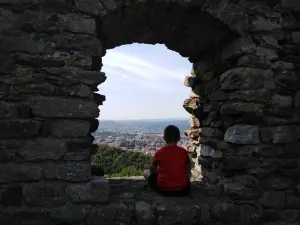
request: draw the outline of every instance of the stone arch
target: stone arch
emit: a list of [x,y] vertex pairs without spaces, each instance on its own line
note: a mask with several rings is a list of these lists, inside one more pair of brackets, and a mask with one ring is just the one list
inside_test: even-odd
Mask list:
[[[0,224],[84,224],[91,225],[100,223],[123,224],[156,224],[195,223],[220,224],[224,223],[249,224],[264,224],[288,222],[297,224],[299,217],[299,156],[298,152],[299,140],[299,64],[299,2],[294,0],[270,1],[222,0],[200,1],[171,1],[63,0],[48,1],[44,0],[0,0],[0,188]],[[162,199],[150,193],[141,191],[138,181],[132,188],[128,183],[111,183],[112,197],[108,203],[108,183],[102,179],[90,179],[90,156],[93,140],[90,134],[97,128],[98,107],[106,98],[95,93],[97,86],[106,80],[105,74],[101,72],[101,58],[105,53],[105,49],[132,42],[162,43],[193,61],[193,71],[184,84],[192,88],[190,98],[185,101],[184,106],[191,114],[191,129],[186,133],[192,140],[190,151],[195,153],[196,162],[202,165],[203,181],[201,193],[194,193],[192,200],[172,200]],[[173,18],[168,24],[173,33],[168,36],[164,29],[165,20],[159,20],[158,14],[163,18],[167,14]],[[180,33],[181,28],[172,30],[174,21],[185,26],[186,33]],[[194,38],[193,30],[210,29]],[[143,18],[148,18],[147,24],[152,25],[145,30]],[[124,27],[130,31],[128,35],[123,32]],[[191,42],[195,46],[186,48]],[[132,21],[137,25],[131,28]],[[186,19],[179,20],[187,14]],[[189,38],[189,31],[193,37]]]

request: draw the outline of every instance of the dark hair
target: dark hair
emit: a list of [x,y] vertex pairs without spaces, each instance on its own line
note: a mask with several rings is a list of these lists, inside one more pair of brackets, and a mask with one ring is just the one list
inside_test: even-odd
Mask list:
[[180,140],[180,132],[178,128],[179,127],[177,127],[173,125],[170,125],[166,127],[164,131],[164,138],[166,142],[166,143],[177,142]]

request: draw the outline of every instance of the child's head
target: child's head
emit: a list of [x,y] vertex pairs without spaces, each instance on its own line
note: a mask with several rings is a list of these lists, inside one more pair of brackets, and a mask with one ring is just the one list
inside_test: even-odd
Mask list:
[[167,144],[174,143],[175,143],[179,142],[180,138],[180,132],[178,128],[179,127],[177,127],[173,125],[170,125],[166,127],[164,131],[164,139]]

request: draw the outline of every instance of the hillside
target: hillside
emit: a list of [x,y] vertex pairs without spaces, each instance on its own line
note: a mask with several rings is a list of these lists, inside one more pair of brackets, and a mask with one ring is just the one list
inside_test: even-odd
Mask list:
[[109,177],[114,177],[135,176],[139,176],[143,175],[143,170],[149,167],[151,163],[152,157],[144,154],[140,152],[126,151],[119,148],[113,147],[106,145],[99,145],[98,148],[92,157],[92,167],[95,168],[100,167],[104,170],[104,174]]

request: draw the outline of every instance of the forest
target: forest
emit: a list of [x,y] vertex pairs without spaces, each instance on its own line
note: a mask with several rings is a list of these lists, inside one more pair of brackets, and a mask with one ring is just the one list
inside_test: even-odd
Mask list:
[[146,155],[142,152],[136,152],[123,150],[119,148],[106,145],[98,145],[96,150],[94,152],[92,158],[92,164],[93,170],[97,170],[98,168],[102,169],[105,176],[108,177],[120,177],[139,176],[143,176],[143,169],[148,169],[151,164],[152,156]]

